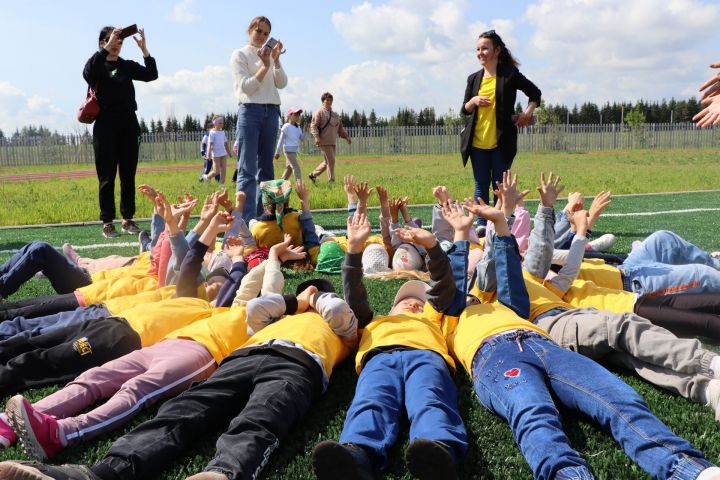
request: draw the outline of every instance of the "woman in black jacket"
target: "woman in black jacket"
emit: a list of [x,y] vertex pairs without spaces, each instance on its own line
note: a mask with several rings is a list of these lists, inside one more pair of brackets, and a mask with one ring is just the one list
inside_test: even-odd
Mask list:
[[[471,159],[475,183],[475,198],[481,197],[487,204],[489,200],[488,187],[502,181],[502,173],[510,168],[517,151],[517,127],[527,126],[531,122],[534,109],[540,105],[541,91],[530,81],[520,73],[517,67],[518,63],[507,48],[501,38],[493,29],[480,35],[477,42],[476,55],[483,68],[468,77],[464,100],[461,111],[466,117],[466,124],[461,135],[461,153],[464,165]],[[514,115],[517,90],[524,92],[529,98],[528,106],[520,115]]]
[[119,236],[113,224],[116,213],[115,209],[114,190],[116,172],[119,170],[121,189],[120,209],[122,216],[122,230],[127,233],[138,234],[140,230],[132,219],[135,213],[135,178],[138,160],[140,137],[140,129],[135,112],[137,108],[133,80],[150,81],[159,78],[155,60],[148,52],[143,29],[138,30],[139,38],[133,37],[144,56],[144,66],[136,62],[120,58],[119,54],[122,47],[121,29],[110,27],[104,27],[99,34],[99,50],[89,58],[83,70],[83,77],[91,88],[95,89],[100,108],[100,112],[95,121],[93,129],[93,142],[96,170],[99,182],[100,219],[103,223],[103,235],[108,238]]

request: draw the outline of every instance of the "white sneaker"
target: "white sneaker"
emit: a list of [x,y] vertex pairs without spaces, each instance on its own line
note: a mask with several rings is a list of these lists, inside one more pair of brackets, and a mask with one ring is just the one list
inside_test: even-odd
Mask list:
[[712,258],[720,260],[720,251],[713,251],[715,252],[711,252],[710,255]]
[[611,248],[616,243],[617,239],[613,234],[605,234],[592,241],[588,243],[591,248],[599,252],[605,251]]
[[708,405],[712,408],[715,413],[715,419],[720,422],[720,380],[716,379],[712,379],[709,383],[706,392],[707,399]]

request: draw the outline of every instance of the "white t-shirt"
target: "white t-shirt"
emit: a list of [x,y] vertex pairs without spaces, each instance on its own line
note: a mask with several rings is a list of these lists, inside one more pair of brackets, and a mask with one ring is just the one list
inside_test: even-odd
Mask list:
[[276,149],[276,154],[279,154],[281,146],[283,146],[285,152],[297,152],[299,149],[300,141],[304,139],[305,135],[301,128],[288,122],[282,126],[280,135]]
[[208,148],[212,150],[207,153],[212,157],[216,157],[227,156],[228,153],[225,147],[226,140],[226,136],[224,131],[211,130],[208,135]]

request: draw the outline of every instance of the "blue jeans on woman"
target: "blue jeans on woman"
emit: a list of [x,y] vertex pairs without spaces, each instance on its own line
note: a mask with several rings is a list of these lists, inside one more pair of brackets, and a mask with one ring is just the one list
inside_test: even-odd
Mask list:
[[[482,149],[470,147],[470,158],[475,182],[474,199],[482,198],[485,203],[489,205],[489,189],[492,187],[494,191],[496,183],[502,182],[502,174],[511,167],[503,159],[501,150],[499,148],[489,149]],[[486,225],[486,220],[479,217],[478,224]]]
[[237,191],[243,191],[246,195],[243,217],[246,223],[262,214],[262,206],[258,184],[263,181],[274,179],[274,171],[273,160],[279,126],[280,111],[278,105],[247,103],[239,105],[236,132],[236,136],[238,144],[238,164]]
[[632,287],[632,291],[641,295],[652,295],[692,293],[720,293],[720,263],[706,252],[670,231],[659,231],[653,233],[631,252],[620,268]]
[[642,397],[620,379],[593,360],[563,348],[540,334],[521,330],[493,337],[484,343],[475,355],[472,366],[475,390],[483,406],[507,421],[520,448],[536,479],[584,479],[593,478],[585,460],[570,446],[554,399],[567,409],[581,412],[598,422],[603,429],[608,431],[634,461],[654,478],[673,479],[695,479],[700,472],[713,465],[687,441],[673,434],[648,408]]
[[76,289],[91,283],[91,278],[88,272],[70,261],[46,242],[34,241],[24,246],[12,257],[0,267],[0,297],[6,297],[17,291],[25,282],[33,277],[37,272],[43,272],[57,293],[62,294],[71,293]]

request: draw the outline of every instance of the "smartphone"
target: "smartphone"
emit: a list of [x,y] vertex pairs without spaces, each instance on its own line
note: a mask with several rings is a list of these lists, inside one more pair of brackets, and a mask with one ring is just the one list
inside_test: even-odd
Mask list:
[[138,29],[136,24],[134,24],[129,26],[122,29],[120,34],[120,38],[123,39],[129,37],[138,33]]
[[274,37],[270,37],[261,48],[262,49],[268,48],[270,49],[274,48],[277,43],[277,41]]

